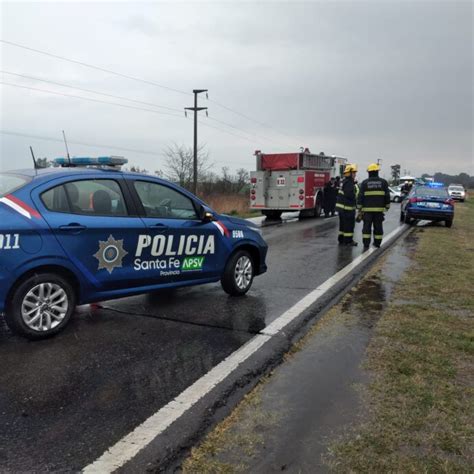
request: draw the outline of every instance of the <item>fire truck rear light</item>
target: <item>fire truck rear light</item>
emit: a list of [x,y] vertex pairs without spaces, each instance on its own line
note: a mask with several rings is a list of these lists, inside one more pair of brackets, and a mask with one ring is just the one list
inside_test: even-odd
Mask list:
[[251,183],[257,183],[257,178],[253,177],[251,179]]
[[255,200],[256,198],[256,197],[253,193],[251,196],[251,200]]
[[300,189],[299,192],[299,194],[304,194],[304,190],[302,189]]
[[304,198],[304,197],[301,193],[299,196],[300,201],[301,200],[305,199]]
[[297,178],[297,182],[299,183],[303,183],[304,181],[304,176],[298,176]]

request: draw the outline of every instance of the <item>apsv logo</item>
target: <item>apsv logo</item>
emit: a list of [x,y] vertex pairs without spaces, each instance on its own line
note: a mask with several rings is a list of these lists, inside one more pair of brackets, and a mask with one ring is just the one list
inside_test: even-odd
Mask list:
[[186,257],[183,261],[181,269],[183,270],[181,271],[197,271],[202,270],[203,262],[204,264],[204,257]]

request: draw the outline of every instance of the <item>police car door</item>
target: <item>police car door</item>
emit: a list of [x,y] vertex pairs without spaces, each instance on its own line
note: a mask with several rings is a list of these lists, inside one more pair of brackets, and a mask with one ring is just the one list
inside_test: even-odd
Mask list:
[[226,251],[222,241],[222,235],[218,228],[211,222],[204,222],[199,218],[194,200],[184,193],[162,182],[143,179],[137,179],[129,183],[135,194],[142,212],[147,232],[139,236],[134,258],[134,269],[146,275],[160,283],[201,280],[214,280],[219,277],[225,262]]
[[128,207],[125,196],[129,192],[121,176],[101,174],[100,178],[68,177],[68,180],[46,185],[35,190],[39,204],[44,208],[42,213],[71,262],[75,265],[88,283],[98,291],[110,289],[128,288],[142,285],[132,266],[132,257],[138,235],[146,230],[143,221]]

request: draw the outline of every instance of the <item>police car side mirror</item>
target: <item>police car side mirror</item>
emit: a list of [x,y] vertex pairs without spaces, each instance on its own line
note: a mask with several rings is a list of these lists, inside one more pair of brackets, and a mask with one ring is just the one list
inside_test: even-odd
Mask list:
[[199,215],[200,219],[204,222],[211,222],[214,218],[212,212],[208,211],[205,207],[201,205],[199,209]]

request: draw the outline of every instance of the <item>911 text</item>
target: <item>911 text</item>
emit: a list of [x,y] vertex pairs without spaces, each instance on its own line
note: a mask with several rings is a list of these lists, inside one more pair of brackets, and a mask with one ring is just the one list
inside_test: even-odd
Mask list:
[[20,239],[20,238],[19,234],[0,234],[0,250],[10,250],[19,249],[20,247],[19,243]]

